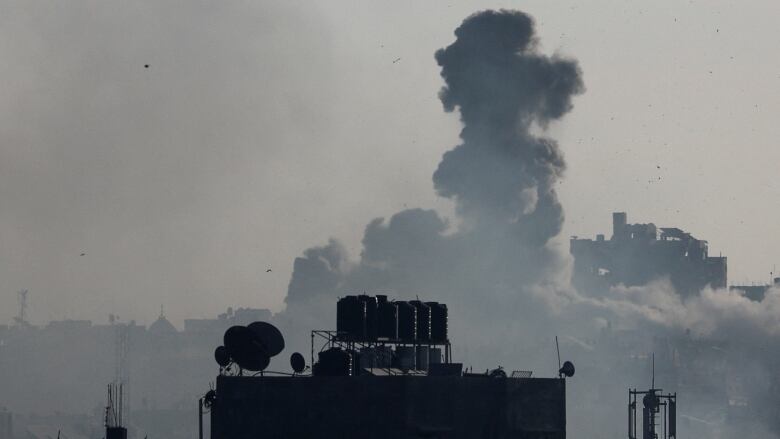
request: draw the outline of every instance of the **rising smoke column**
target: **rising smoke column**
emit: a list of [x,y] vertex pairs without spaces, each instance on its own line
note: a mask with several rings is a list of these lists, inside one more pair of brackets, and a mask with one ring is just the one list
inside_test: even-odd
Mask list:
[[461,133],[463,143],[445,154],[433,178],[437,193],[445,197],[454,198],[462,215],[479,219],[512,223],[527,244],[542,245],[559,233],[563,222],[563,212],[553,186],[565,170],[565,162],[556,142],[550,139],[532,136],[531,130],[535,123],[545,128],[548,123],[561,117],[572,108],[571,98],[584,90],[579,68],[575,61],[542,55],[538,52],[532,17],[517,11],[486,11],[469,17],[455,32],[457,39],[452,45],[436,52],[436,59],[442,70],[441,75],[447,84],[439,94],[446,111],[459,109],[464,127]]
[[[360,261],[351,265],[337,242],[308,250],[295,263],[286,301],[290,311],[307,304],[326,305],[332,310],[335,297],[362,291],[385,292],[406,298],[417,296],[430,300],[450,301],[465,309],[471,304],[523,296],[532,287],[560,275],[562,260],[560,252],[549,247],[548,241],[559,233],[563,220],[563,213],[554,188],[566,167],[556,141],[532,134],[544,130],[549,123],[560,118],[572,108],[571,97],[585,90],[577,62],[555,56],[549,57],[539,53],[532,17],[518,11],[484,11],[468,17],[455,31],[456,41],[435,54],[444,82],[440,97],[446,111],[459,111],[463,125],[461,144],[445,154],[433,177],[434,187],[439,195],[454,200],[463,225],[456,233],[448,233],[449,223],[432,210],[410,209],[395,214],[387,221],[377,218],[366,227]],[[518,307],[500,307],[513,310]]]

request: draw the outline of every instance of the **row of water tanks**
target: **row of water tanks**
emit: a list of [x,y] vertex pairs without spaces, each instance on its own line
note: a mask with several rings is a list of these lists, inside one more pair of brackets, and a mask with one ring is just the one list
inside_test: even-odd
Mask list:
[[448,311],[446,305],[438,302],[407,301],[388,301],[386,296],[355,295],[342,298],[337,302],[337,327],[338,337],[343,340],[360,341],[370,341],[383,340],[407,342],[424,342],[445,343],[448,339]]
[[363,370],[373,368],[395,368],[403,370],[427,370],[431,364],[440,364],[442,360],[442,352],[440,348],[419,345],[417,346],[396,346],[394,350],[386,346],[363,348],[359,350],[350,350],[334,347],[319,353],[317,362],[313,368],[313,375],[318,376],[356,376],[361,374]]

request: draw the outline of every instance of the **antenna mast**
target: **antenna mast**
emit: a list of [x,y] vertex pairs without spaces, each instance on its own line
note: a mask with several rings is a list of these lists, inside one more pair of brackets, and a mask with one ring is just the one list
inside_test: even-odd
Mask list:
[[651,369],[652,373],[651,384],[651,390],[653,390],[655,389],[654,382],[654,376],[655,378],[654,369],[654,351],[652,354],[652,364]]
[[28,293],[29,293],[27,289],[23,289],[17,292],[17,297],[19,305],[19,311],[18,316],[14,318],[18,326],[28,326],[27,317],[28,297]]
[[129,389],[129,373],[127,363],[128,363],[129,343],[129,324],[125,323],[121,323],[114,326],[115,330],[115,372],[114,385],[119,387],[121,391],[117,396],[120,400],[119,402],[122,407],[126,404],[129,410]]

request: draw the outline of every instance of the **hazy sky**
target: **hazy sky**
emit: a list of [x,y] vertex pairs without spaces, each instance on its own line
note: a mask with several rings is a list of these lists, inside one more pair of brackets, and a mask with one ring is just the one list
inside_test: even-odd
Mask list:
[[776,220],[780,210],[777,174],[780,101],[778,2],[691,1],[687,2],[564,1],[488,2],[346,2],[78,1],[0,1],[0,323],[8,323],[16,312],[16,290],[30,289],[30,315],[34,323],[63,318],[87,318],[103,323],[111,312],[149,324],[163,306],[176,325],[186,316],[212,316],[231,305],[281,309],[294,260],[304,249],[336,236],[358,257],[364,227],[372,218],[391,215],[404,207],[434,207],[451,216],[452,204],[435,196],[430,178],[443,153],[457,144],[460,126],[455,113],[445,113],[437,95],[442,83],[433,53],[454,41],[453,31],[467,15],[484,8],[519,8],[535,17],[543,51],[578,58],[588,91],[574,99],[574,110],[547,133],[559,141],[569,165],[559,191],[567,219],[560,239],[611,232],[611,211],[626,210],[631,221],[681,227],[710,242],[710,253],[728,255],[730,282],[764,282],[780,257]]

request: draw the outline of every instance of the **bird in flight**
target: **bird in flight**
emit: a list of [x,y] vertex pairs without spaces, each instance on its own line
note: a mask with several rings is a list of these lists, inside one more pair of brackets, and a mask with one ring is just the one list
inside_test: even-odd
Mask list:
[[271,270],[270,268],[266,270],[266,273],[271,272],[272,272],[272,268]]
[[392,61],[392,63],[396,63],[402,59],[399,57]]
[[81,255],[79,256],[84,256],[87,254],[83,252],[79,254]]

